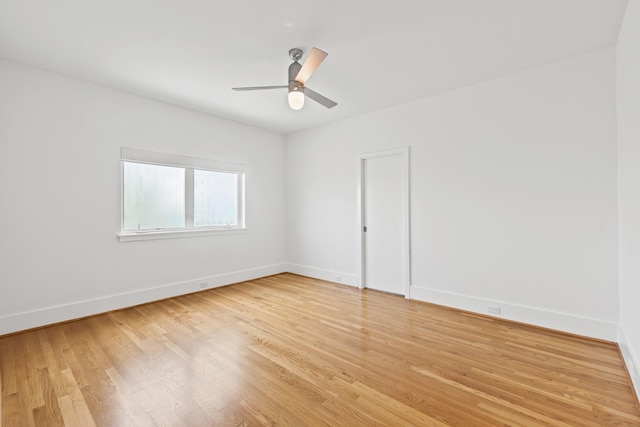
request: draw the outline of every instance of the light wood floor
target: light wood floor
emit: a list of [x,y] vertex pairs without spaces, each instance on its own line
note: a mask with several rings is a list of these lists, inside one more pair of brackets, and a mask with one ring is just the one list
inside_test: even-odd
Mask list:
[[640,411],[616,345],[547,331],[369,291],[365,291],[288,274],[283,274],[0,338],[0,416],[3,426],[273,426],[503,426],[640,426]]

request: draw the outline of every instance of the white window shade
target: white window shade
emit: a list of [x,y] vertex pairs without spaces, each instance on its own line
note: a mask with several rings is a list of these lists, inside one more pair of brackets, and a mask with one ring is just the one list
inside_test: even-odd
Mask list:
[[241,163],[237,163],[185,156],[154,152],[143,150],[121,147],[121,160],[126,161],[157,164],[197,169],[243,173],[245,172],[245,165]]

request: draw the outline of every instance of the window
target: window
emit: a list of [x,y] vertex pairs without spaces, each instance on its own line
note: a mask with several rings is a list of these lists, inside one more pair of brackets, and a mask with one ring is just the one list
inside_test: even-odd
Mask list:
[[122,226],[120,236],[120,241],[154,238],[179,237],[188,234],[209,234],[213,232],[240,230],[244,229],[244,165],[217,161],[151,152],[128,148],[121,148],[122,172]]

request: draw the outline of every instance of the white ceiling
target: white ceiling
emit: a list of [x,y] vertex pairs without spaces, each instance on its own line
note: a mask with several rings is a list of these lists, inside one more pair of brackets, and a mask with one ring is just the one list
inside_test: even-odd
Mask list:
[[[627,0],[190,0],[0,0],[0,57],[21,62],[282,133],[289,133],[373,111],[580,54],[615,45]],[[338,103],[337,107],[329,110],[308,99],[303,109],[295,112],[287,107],[286,90],[235,92],[230,87],[287,84],[288,49],[299,46],[307,53],[314,45],[330,54],[306,85]]]

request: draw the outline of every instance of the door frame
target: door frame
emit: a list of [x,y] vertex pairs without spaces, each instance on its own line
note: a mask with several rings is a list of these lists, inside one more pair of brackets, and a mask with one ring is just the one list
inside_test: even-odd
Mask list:
[[402,235],[403,248],[402,253],[403,275],[402,279],[405,298],[410,299],[411,273],[410,231],[410,147],[403,147],[364,153],[361,153],[358,158],[357,219],[357,234],[358,238],[357,251],[357,259],[359,263],[358,269],[359,273],[358,282],[358,288],[364,289],[366,281],[365,272],[365,250],[364,225],[364,170],[365,160],[373,158],[400,155],[402,164],[402,214],[403,220],[402,229],[403,237]]

